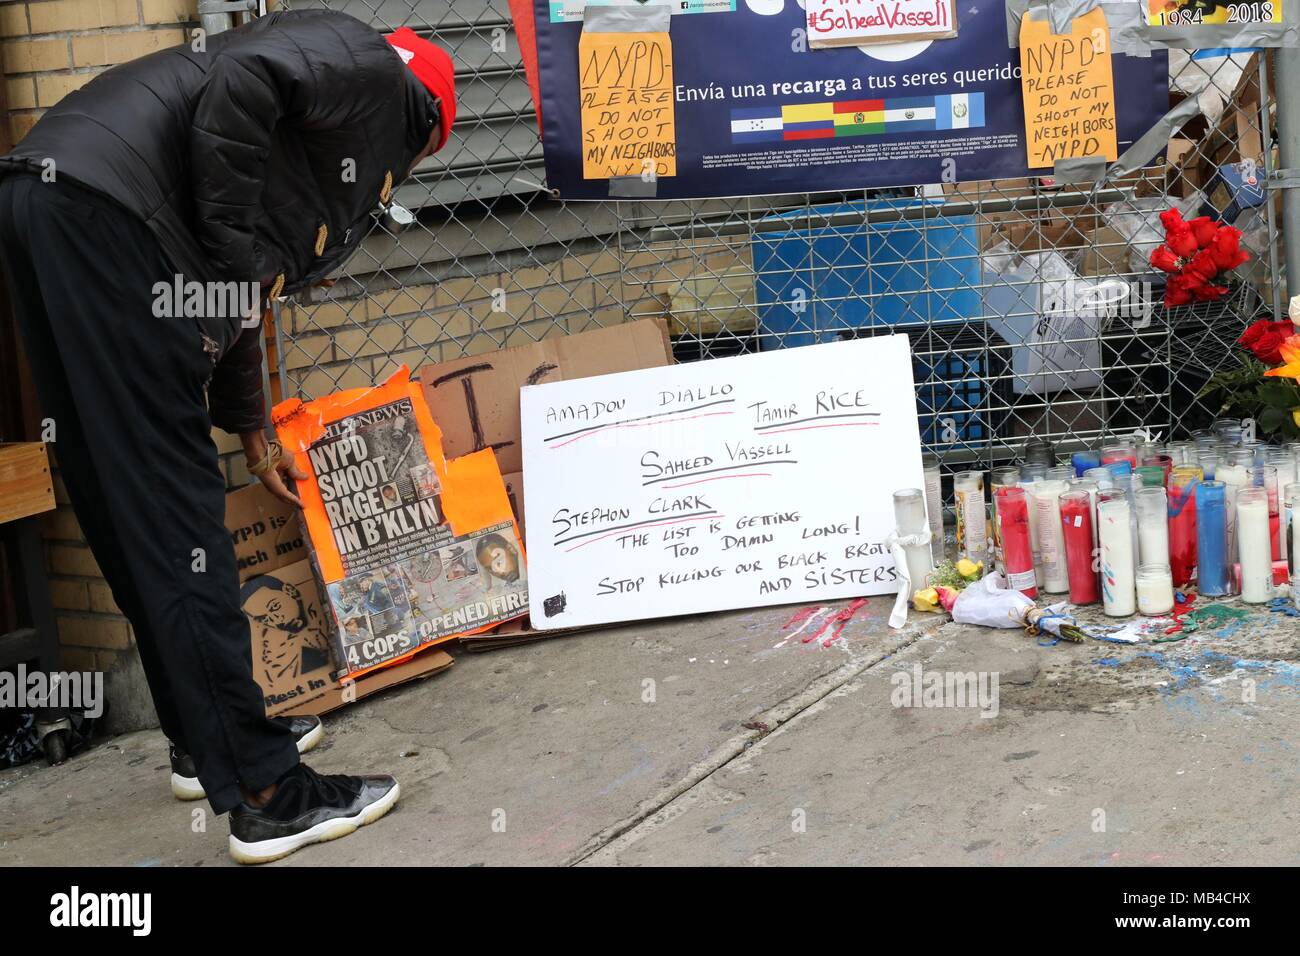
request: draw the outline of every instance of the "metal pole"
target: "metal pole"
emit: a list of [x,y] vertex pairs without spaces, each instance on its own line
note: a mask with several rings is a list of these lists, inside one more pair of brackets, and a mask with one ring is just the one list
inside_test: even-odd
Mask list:
[[206,34],[211,35],[230,29],[232,25],[231,18],[234,13],[245,17],[260,9],[257,0],[199,0],[197,8],[201,25]]
[[1279,152],[1279,169],[1274,173],[1282,192],[1282,236],[1286,246],[1286,269],[1288,296],[1300,295],[1300,252],[1300,95],[1288,94],[1286,90],[1300,90],[1300,48],[1280,48],[1275,51],[1277,103],[1277,133]]

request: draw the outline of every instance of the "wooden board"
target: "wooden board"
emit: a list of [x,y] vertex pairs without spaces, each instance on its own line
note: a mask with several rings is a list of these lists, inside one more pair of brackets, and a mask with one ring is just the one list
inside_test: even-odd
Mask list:
[[0,524],[52,510],[56,507],[51,472],[44,442],[0,444]]

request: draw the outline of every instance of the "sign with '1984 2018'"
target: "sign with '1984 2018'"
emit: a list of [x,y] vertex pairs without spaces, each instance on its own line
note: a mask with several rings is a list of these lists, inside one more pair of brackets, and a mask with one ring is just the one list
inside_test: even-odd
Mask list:
[[922,485],[921,453],[908,339],[894,335],[525,387],[520,391],[532,624],[542,630],[725,609],[895,593],[899,582],[885,540],[894,526],[892,491]]

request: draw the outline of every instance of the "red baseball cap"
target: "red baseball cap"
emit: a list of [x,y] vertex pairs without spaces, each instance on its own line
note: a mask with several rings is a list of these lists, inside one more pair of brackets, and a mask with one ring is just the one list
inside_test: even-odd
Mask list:
[[420,37],[410,27],[403,27],[384,37],[420,82],[439,103],[440,117],[440,134],[436,149],[441,149],[446,143],[456,115],[456,99],[453,61],[448,53],[438,46]]

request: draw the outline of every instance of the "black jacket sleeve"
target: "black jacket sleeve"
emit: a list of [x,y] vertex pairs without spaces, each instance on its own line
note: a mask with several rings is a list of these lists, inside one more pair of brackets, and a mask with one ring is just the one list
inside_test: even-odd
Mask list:
[[[251,29],[214,55],[195,110],[190,143],[191,187],[198,238],[218,278],[222,280],[270,282],[279,271],[279,263],[269,262],[255,240],[255,219],[265,204],[262,198],[275,130],[281,123],[308,130],[338,130],[390,103],[395,76],[401,76],[401,61],[375,30],[344,14],[325,11],[279,12],[254,21]],[[316,30],[291,29],[312,20]]]
[[265,402],[263,390],[261,340],[262,328],[260,323],[254,327],[245,328],[215,366],[208,390],[209,415],[213,425],[234,434],[260,430],[265,426]]

